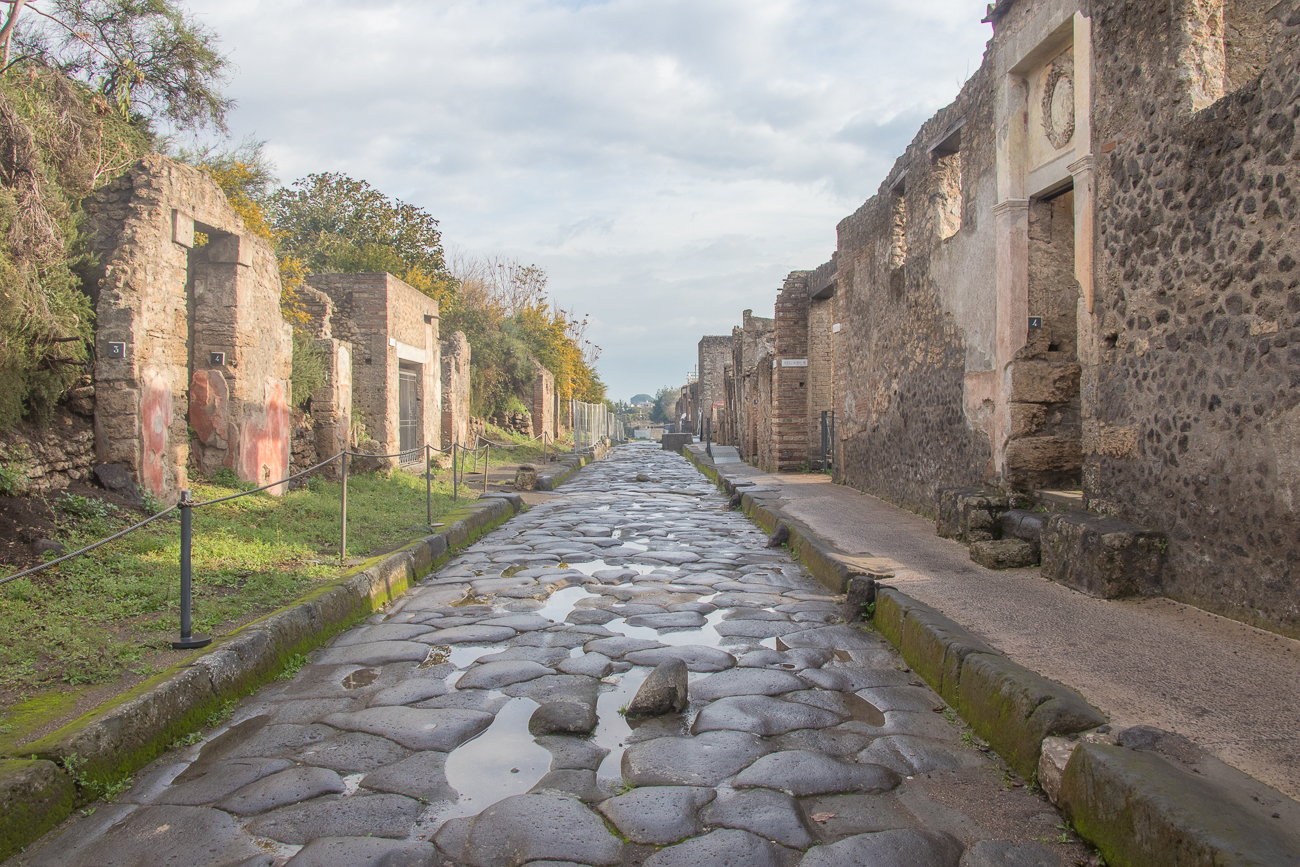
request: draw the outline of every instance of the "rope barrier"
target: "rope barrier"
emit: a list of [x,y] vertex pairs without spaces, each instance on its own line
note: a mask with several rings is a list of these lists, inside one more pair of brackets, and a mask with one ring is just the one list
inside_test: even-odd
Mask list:
[[178,508],[179,504],[170,507],[134,525],[76,551],[62,556],[56,559],[0,579],[0,585],[4,584],[22,577],[36,573],[98,548],[107,543],[116,540],[161,518]]

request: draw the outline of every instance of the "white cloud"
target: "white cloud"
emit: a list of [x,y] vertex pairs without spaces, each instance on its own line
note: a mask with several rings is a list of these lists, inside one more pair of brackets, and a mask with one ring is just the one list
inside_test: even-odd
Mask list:
[[694,363],[696,341],[705,333],[728,333],[745,307],[767,316],[784,273],[825,262],[835,245],[835,223],[869,196],[923,120],[955,95],[965,77],[978,66],[988,30],[981,0],[410,0],[190,0],[189,5],[218,33],[238,68],[229,91],[240,103],[230,123],[237,138],[251,131],[264,138],[285,182],[315,171],[340,171],[367,180],[386,193],[425,207],[442,221],[445,241],[461,248],[512,255],[547,267],[558,303],[592,314],[592,338],[604,348],[600,369],[615,398],[680,382]]

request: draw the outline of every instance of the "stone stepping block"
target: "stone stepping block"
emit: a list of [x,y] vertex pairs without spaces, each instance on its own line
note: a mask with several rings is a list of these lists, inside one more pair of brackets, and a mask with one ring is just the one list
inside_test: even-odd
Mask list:
[[812,845],[815,841],[795,800],[786,793],[764,788],[758,788],[738,792],[728,799],[715,801],[704,810],[700,818],[706,826],[746,830],[785,846],[802,850]]
[[323,837],[311,841],[286,863],[286,867],[372,867],[439,867],[441,859],[433,846],[426,842],[389,840],[367,837]]
[[787,750],[766,755],[739,773],[733,783],[736,788],[768,788],[787,792],[797,797],[848,792],[877,793],[893,790],[900,781],[899,775],[886,768],[870,764],[861,765],[839,761],[823,754],[806,750]]
[[294,767],[279,772],[243,787],[220,801],[217,807],[240,816],[253,815],[327,794],[342,794],[346,789],[337,772],[319,767]]
[[675,785],[713,787],[732,776],[767,752],[763,740],[747,732],[715,731],[692,737],[662,737],[628,745],[621,760],[621,771],[624,781],[634,786],[656,786]]
[[332,647],[321,656],[317,663],[326,665],[345,664],[372,666],[398,662],[422,662],[428,655],[429,649],[427,644],[413,641],[380,641],[369,643]]
[[122,805],[122,817],[101,835],[69,838],[81,829],[74,829],[63,835],[31,863],[45,867],[104,867],[110,865],[160,865],[238,864],[263,853],[229,814],[213,808],[181,806],[157,806],[141,807],[127,814],[128,805]]
[[406,838],[423,809],[419,802],[402,796],[389,794],[359,795],[343,798],[325,798],[278,809],[255,818],[247,827],[250,833],[289,844],[305,844],[318,837],[333,836],[368,836],[398,839]]
[[734,696],[720,699],[708,705],[697,716],[692,728],[693,733],[723,730],[744,731],[767,737],[799,729],[828,727],[843,722],[847,717],[821,708],[760,695],[756,696]]
[[564,674],[590,676],[598,679],[609,675],[613,669],[613,663],[609,658],[599,653],[585,653],[580,656],[566,659],[557,665],[555,669]]
[[474,624],[453,627],[445,629],[439,629],[426,635],[421,641],[431,645],[472,644],[491,644],[511,639],[517,635],[516,630],[503,626],[489,626]]
[[536,743],[549,751],[552,756],[550,770],[561,770],[566,769],[595,771],[610,751],[587,740],[573,737],[561,736],[542,736],[535,738]]
[[982,764],[978,753],[922,738],[905,735],[890,735],[877,739],[857,754],[856,760],[861,763],[870,763],[887,767],[903,775],[913,775],[939,770],[955,770],[965,767],[973,767]]
[[457,690],[472,689],[483,689],[494,690],[554,673],[552,669],[539,663],[524,660],[479,663],[468,669],[456,683]]
[[371,697],[367,705],[369,707],[409,705],[447,694],[450,690],[443,679],[434,677],[414,677],[414,676],[392,687],[380,690]]
[[785,671],[754,668],[734,668],[729,670],[700,679],[691,684],[690,692],[693,699],[707,701],[733,696],[756,695],[774,696],[786,692],[808,689],[808,684],[797,675]]
[[682,659],[691,672],[709,673],[723,671],[736,665],[736,658],[724,651],[703,645],[682,645],[654,648],[630,652],[623,656],[625,660],[635,665],[654,667],[669,659]]
[[713,788],[681,786],[650,786],[636,789],[603,802],[599,809],[631,843],[665,845],[675,843],[700,832],[698,810],[717,796]]
[[448,752],[486,729],[493,720],[493,714],[470,710],[448,709],[425,709],[402,707],[368,708],[355,713],[333,714],[321,721],[327,725],[347,731],[357,731],[384,737],[412,750]]
[[807,851],[799,867],[856,867],[867,864],[877,867],[914,867],[919,864],[928,867],[958,867],[964,849],[959,841],[947,834],[907,829],[900,829],[857,835],[826,846],[817,846]]
[[457,792],[448,784],[445,775],[446,752],[425,751],[413,754],[400,761],[377,770],[365,776],[360,783],[361,787],[372,791],[402,795],[426,802],[445,800],[454,800],[458,797]]
[[699,867],[703,865],[724,865],[728,867],[780,867],[788,862],[788,854],[775,843],[744,830],[720,829],[661,850],[645,861],[645,867]]
[[754,638],[758,639],[783,636],[790,633],[802,631],[805,627],[784,619],[780,621],[754,620],[726,620],[716,625],[715,629],[721,636],[734,637]]
[[622,842],[611,833],[598,815],[575,798],[550,795],[528,794],[507,798],[489,807],[476,817],[463,821],[448,821],[436,836],[438,846],[466,867],[508,867],[544,861],[568,861],[594,867],[613,867],[619,863],[622,852]]
[[682,612],[666,613],[636,615],[626,619],[626,623],[630,626],[652,628],[658,630],[669,630],[696,629],[705,625],[707,621],[704,616],[693,612]]
[[359,732],[351,732],[335,736],[297,751],[292,757],[296,762],[327,768],[345,774],[366,773],[399,760],[410,754],[408,750],[383,737]]
[[632,652],[663,647],[664,645],[657,641],[619,636],[599,639],[589,641],[583,645],[584,652],[593,652],[600,653],[612,659],[618,659]]
[[284,759],[247,758],[215,763],[208,766],[206,773],[178,784],[169,785],[153,802],[159,805],[196,806],[211,804],[257,780],[291,767],[292,763]]

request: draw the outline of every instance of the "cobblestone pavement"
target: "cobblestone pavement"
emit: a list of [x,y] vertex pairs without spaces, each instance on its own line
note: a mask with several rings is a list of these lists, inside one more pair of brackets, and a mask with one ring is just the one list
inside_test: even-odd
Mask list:
[[[619,447],[563,485],[559,495],[492,532],[386,610],[339,637],[293,677],[247,699],[217,736],[154,762],[121,799],[77,820],[23,863],[69,867],[275,865],[514,867],[518,865],[732,865],[1018,867],[1087,863],[1083,846],[1062,841],[1061,819],[1044,797],[1018,785],[996,758],[980,749],[882,639],[839,622],[838,605],[784,550],[766,548],[766,538],[679,455],[636,444]],[[689,705],[684,713],[636,719],[623,714],[653,666],[680,658],[689,672]]]

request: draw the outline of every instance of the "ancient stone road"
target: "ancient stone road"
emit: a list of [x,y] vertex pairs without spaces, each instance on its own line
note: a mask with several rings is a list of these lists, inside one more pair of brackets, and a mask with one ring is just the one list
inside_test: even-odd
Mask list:
[[[1061,819],[1042,796],[1015,785],[996,758],[979,750],[943,712],[943,704],[877,636],[839,623],[838,606],[784,551],[765,548],[765,537],[680,456],[636,444],[619,447],[563,485],[559,495],[492,532],[385,611],[335,640],[288,682],[275,683],[242,704],[228,728],[205,743],[166,756],[141,774],[130,793],[78,820],[20,863],[77,867],[279,865],[514,867],[518,865],[726,865],[1069,866],[1087,855],[1080,845],[1059,842]],[[689,709],[684,713],[636,721],[621,714],[653,666],[680,657],[690,670]]]

